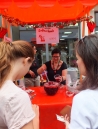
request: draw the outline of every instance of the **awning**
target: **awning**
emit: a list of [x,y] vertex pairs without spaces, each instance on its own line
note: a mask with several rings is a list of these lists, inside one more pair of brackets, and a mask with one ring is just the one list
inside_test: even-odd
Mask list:
[[4,0],[0,0],[0,11],[2,15],[6,15],[10,17],[13,17],[14,19],[18,19],[23,22],[41,23],[50,22],[59,22],[69,20],[73,20],[82,17],[90,11],[93,7],[97,5],[98,1],[98,0],[65,0],[23,0]]

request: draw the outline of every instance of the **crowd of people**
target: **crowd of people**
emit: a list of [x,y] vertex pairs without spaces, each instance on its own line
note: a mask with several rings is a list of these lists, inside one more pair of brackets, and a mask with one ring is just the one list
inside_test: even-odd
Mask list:
[[[0,42],[0,129],[39,129],[39,106],[34,104],[32,105],[29,97],[27,93],[14,84],[14,81],[20,79],[24,76],[25,84],[27,86],[40,86],[40,74],[41,74],[45,71],[47,71],[47,76],[50,81],[55,81],[54,75],[58,74],[60,75],[59,79],[60,83],[65,85],[66,83],[67,68],[67,64],[60,59],[60,57],[61,53],[59,49],[55,48],[51,53],[52,57],[50,61],[46,62],[41,66],[38,65],[37,60],[35,56],[36,52],[36,46],[25,41],[24,41],[18,40],[20,41],[6,42],[4,41]],[[98,127],[98,113],[97,109],[98,103],[97,97],[98,97],[98,46],[98,37],[95,35],[90,35],[83,38],[77,43],[75,47],[76,53],[77,63],[80,73],[80,74],[85,76],[85,78],[78,87],[79,92],[78,94],[74,96],[72,105],[69,129],[97,129]],[[67,116],[65,119],[68,120]]]
[[45,77],[46,75],[46,80],[44,81],[47,81],[47,77],[49,81],[56,81],[54,76],[58,74],[60,75],[59,78],[59,82],[61,82],[61,84],[65,85],[66,83],[67,68],[67,64],[61,60],[60,55],[61,57],[61,53],[59,49],[57,48],[53,49],[51,53],[51,60],[46,62],[40,66],[38,60],[36,56],[36,45],[32,43],[31,42],[32,48],[32,49],[34,52],[34,59],[30,68],[28,72],[24,77],[24,82],[26,87],[31,86],[40,86],[42,81],[44,80],[43,76],[42,75],[43,73]]

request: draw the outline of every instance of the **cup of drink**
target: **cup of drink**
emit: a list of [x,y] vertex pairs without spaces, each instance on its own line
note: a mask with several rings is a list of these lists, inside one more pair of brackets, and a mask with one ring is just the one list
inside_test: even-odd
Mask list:
[[44,74],[42,75],[44,80],[46,80],[46,75]]
[[60,82],[60,76],[61,75],[58,74],[54,75],[54,77],[56,81],[56,82]]
[[42,76],[43,80],[47,80],[47,75],[46,71],[42,73]]

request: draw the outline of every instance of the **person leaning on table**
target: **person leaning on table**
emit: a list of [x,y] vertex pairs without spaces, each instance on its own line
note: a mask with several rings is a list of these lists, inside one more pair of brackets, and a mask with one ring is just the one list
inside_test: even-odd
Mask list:
[[30,99],[27,93],[23,90],[14,84],[13,81],[22,78],[28,71],[32,63],[34,56],[31,45],[28,42],[19,40],[20,41],[8,42],[0,42],[0,129],[39,129],[39,108],[36,104],[32,106]]
[[37,52],[35,44],[31,43],[32,47],[32,51],[34,51],[34,59],[28,73],[24,76],[25,87],[26,86],[40,86],[40,77],[37,72],[37,69],[40,67],[39,64],[38,60],[36,56],[36,50]]
[[68,129],[98,129],[98,37],[95,35],[88,35],[81,39],[76,45],[76,52],[77,62],[80,73],[80,75],[84,75],[85,77],[82,82],[80,86],[77,88],[81,91],[76,95],[74,96],[72,105],[71,114],[71,118],[70,123]]
[[59,49],[57,48],[56,48],[53,50],[52,51],[51,55],[52,53],[52,59],[49,61],[45,63],[37,70],[38,74],[41,74],[45,71],[47,71],[47,74],[49,81],[56,81],[54,77],[57,73],[58,74],[60,75],[59,81],[62,82],[60,83],[65,85],[66,83],[67,67],[67,66],[65,62],[64,62],[60,59],[61,53]]

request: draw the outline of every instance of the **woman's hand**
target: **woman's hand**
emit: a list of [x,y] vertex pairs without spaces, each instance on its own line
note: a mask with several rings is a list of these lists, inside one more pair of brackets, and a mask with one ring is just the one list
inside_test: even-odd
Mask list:
[[35,77],[35,73],[33,71],[29,70],[29,74],[33,77]]
[[65,123],[65,129],[69,129],[69,117],[67,115],[67,114],[64,116],[60,116],[65,119],[64,125]]
[[62,82],[62,76],[59,76],[58,79],[59,82]]
[[37,68],[37,73],[40,75],[41,74],[45,71],[46,71],[47,68],[45,64],[43,64],[38,70]]
[[55,80],[59,81],[57,82],[62,82],[63,81],[62,76],[57,76],[59,77],[55,77]]
[[65,118],[65,125],[66,125],[65,129],[68,129],[69,123],[69,118],[66,113]]
[[39,106],[35,104],[34,105],[33,103],[32,108],[36,115],[33,120],[33,123],[34,129],[39,129]]

